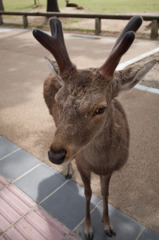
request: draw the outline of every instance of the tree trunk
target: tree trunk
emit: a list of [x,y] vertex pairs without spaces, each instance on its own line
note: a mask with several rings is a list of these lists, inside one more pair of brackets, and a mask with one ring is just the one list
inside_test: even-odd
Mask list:
[[39,6],[39,0],[34,0],[34,4],[35,6]]
[[47,0],[47,12],[60,12],[59,9],[57,0]]
[[3,0],[0,0],[0,11],[4,11],[4,9]]

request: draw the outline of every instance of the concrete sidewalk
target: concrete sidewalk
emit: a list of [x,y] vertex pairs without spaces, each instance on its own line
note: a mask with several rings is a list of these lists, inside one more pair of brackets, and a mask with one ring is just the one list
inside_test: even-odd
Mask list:
[[[53,169],[42,163],[37,159],[2,137],[0,137],[0,240],[8,239],[13,240],[20,240],[25,239],[30,240],[34,239],[43,240],[63,240],[65,239],[69,240],[84,239],[83,230],[84,224],[85,208],[84,189],[82,188],[71,180],[66,180],[63,175],[57,172]],[[115,227],[117,234],[117,236],[112,239],[121,240],[159,240],[159,235],[141,225],[131,218],[110,205],[109,206],[109,212],[111,221]],[[91,211],[95,237],[94,235],[94,240],[98,239],[102,240],[106,239],[100,218],[102,217],[102,200],[93,194],[91,205]]]
[[[71,181],[67,182],[60,174],[63,186],[54,194],[44,201],[46,197],[56,189],[52,189],[52,172],[57,176],[56,171],[63,173],[63,169],[52,164],[48,161],[47,152],[55,131],[55,127],[46,107],[42,96],[43,88],[43,81],[49,72],[43,61],[43,56],[53,57],[35,41],[30,30],[0,28],[0,52],[1,56],[0,61],[0,135],[12,142],[21,149],[12,155],[11,161],[16,164],[16,159],[21,159],[20,153],[24,150],[26,158],[22,158],[22,167],[29,165],[29,169],[22,171],[18,170],[18,176],[12,176],[16,180],[13,184],[20,188],[25,186],[27,190],[32,192],[27,194],[36,202],[41,203],[41,207],[52,205],[52,201],[55,202],[54,207],[59,215],[59,209],[65,208],[65,199],[69,202],[71,192],[73,201],[79,204],[80,211],[83,208],[82,217],[76,222],[74,217],[69,217],[72,205],[67,210],[64,224],[69,230],[68,234],[75,229],[84,217],[84,196],[80,194],[83,188],[77,186],[82,185],[78,172],[74,162],[73,165],[74,171],[73,180],[80,185],[76,185]],[[109,201],[111,205],[115,207],[138,222],[141,227],[145,226],[159,234],[159,215],[158,211],[159,193],[159,131],[159,95],[152,93],[133,89],[132,91],[124,93],[119,98],[126,111],[130,128],[131,139],[129,159],[127,163],[121,171],[114,174],[111,180]],[[66,43],[70,57],[73,63],[77,64],[78,68],[99,67],[102,65],[115,41],[114,38],[88,36],[84,36],[72,34],[65,34]],[[145,41],[137,39],[129,50],[122,59],[122,63],[154,49],[158,48],[158,41]],[[99,180],[97,176],[92,175],[92,187],[95,194],[95,199],[100,199],[97,203],[94,203],[93,208],[99,205],[93,213],[98,222],[95,221],[96,231],[103,232],[100,220],[102,208],[100,194]],[[36,158],[35,162],[26,156],[29,153]],[[12,173],[17,171],[17,165],[12,164]],[[32,175],[37,177],[37,182],[33,180],[29,181]],[[78,208],[74,207],[77,211],[75,215],[80,215]],[[6,161],[3,158],[1,162],[5,165]],[[50,189],[48,194],[46,185]],[[24,177],[17,178],[26,173]],[[26,172],[31,168],[31,172]],[[114,210],[111,211],[113,216]],[[151,79],[151,71],[149,76]],[[56,214],[52,216],[56,218]],[[63,222],[59,218],[59,222]],[[31,167],[30,165],[36,163]]]

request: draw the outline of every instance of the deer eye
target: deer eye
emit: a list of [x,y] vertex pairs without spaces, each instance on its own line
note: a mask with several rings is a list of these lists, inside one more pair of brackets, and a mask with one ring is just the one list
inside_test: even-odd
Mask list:
[[96,110],[93,115],[93,117],[97,115],[100,115],[104,113],[106,108],[107,107],[103,107],[96,109]]

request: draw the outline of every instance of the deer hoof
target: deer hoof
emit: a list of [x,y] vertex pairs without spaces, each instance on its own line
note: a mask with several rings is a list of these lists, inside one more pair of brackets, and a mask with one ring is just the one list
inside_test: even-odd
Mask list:
[[70,173],[69,173],[65,175],[66,180],[67,179],[71,179],[72,178],[72,174]]
[[116,236],[116,232],[114,230],[110,229],[108,230],[104,230],[105,234],[110,237]]
[[116,236],[116,232],[115,232],[113,227],[111,223],[107,224],[105,224],[104,227],[104,231],[107,236],[111,237]]
[[90,233],[85,233],[85,239],[88,240],[93,240],[94,235],[93,232],[88,232]]

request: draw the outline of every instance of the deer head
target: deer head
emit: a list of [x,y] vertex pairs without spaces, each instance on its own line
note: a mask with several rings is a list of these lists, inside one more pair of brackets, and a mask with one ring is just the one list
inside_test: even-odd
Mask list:
[[49,153],[49,158],[53,163],[58,164],[72,160],[81,149],[89,144],[101,133],[103,128],[109,128],[113,121],[112,104],[113,99],[123,90],[127,90],[133,87],[152,67],[155,63],[155,61],[148,62],[147,64],[138,64],[131,66],[129,66],[124,70],[116,72],[115,70],[122,56],[129,48],[133,42],[135,37],[135,33],[142,23],[142,18],[137,16],[132,18],[119,36],[110,54],[104,64],[98,69],[77,70],[75,66],[71,61],[68,55],[65,44],[60,20],[53,18],[50,20],[51,36],[39,30],[35,29],[33,32],[34,37],[47,49],[50,51],[55,58],[59,67],[59,75],[56,71],[56,77],[59,81],[61,86],[56,95],[55,96],[55,100],[58,107],[59,120],[57,128]]

